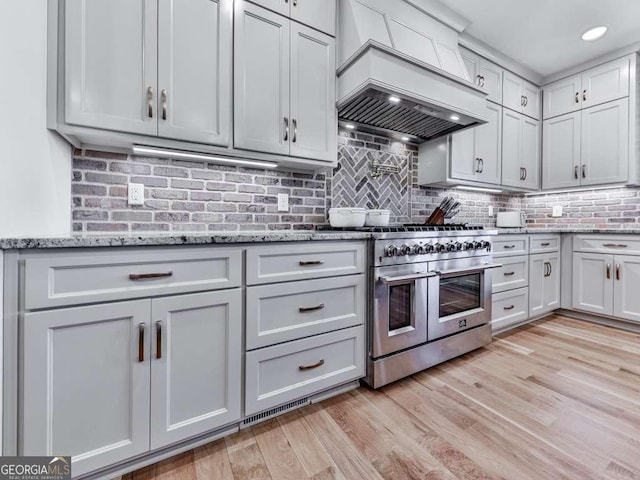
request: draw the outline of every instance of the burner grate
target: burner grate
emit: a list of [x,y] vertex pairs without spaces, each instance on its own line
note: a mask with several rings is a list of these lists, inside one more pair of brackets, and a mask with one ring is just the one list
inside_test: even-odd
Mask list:
[[347,231],[365,232],[376,233],[391,233],[414,232],[441,232],[464,231],[480,231],[484,230],[484,226],[459,224],[432,225],[418,224],[406,224],[402,225],[394,225],[383,227],[332,227],[328,225],[319,226],[316,230]]

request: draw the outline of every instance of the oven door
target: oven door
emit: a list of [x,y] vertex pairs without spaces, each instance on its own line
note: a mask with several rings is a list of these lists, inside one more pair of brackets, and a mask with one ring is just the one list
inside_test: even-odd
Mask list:
[[459,261],[452,261],[434,262],[429,267],[438,275],[429,280],[429,297],[430,303],[428,323],[428,340],[432,341],[450,335],[490,322],[491,318],[492,269],[501,266],[496,264],[485,263],[478,265],[465,265]]
[[415,264],[410,267],[405,266],[397,267],[380,267],[373,269],[374,296],[372,310],[373,321],[371,327],[372,349],[372,356],[375,358],[400,351],[427,342],[427,301],[428,279],[437,275],[428,271],[428,263]]

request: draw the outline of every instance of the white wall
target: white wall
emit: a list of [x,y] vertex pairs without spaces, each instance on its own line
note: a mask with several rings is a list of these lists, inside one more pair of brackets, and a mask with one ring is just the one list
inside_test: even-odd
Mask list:
[[71,146],[62,138],[46,129],[47,0],[0,0],[0,237],[18,237],[60,235],[70,235],[71,171]]

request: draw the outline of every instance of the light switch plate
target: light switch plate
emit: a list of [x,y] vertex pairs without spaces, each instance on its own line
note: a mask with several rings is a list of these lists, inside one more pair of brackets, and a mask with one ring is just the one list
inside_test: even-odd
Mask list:
[[494,214],[494,208],[493,206],[489,206],[488,209],[488,214],[489,216],[493,216]]
[[289,210],[289,198],[288,194],[279,194],[277,195],[278,207],[278,212],[288,212]]
[[144,184],[132,183],[128,183],[128,204],[132,206],[139,206],[144,205]]
[[552,215],[552,217],[562,217],[563,213],[563,207],[561,206],[553,206]]

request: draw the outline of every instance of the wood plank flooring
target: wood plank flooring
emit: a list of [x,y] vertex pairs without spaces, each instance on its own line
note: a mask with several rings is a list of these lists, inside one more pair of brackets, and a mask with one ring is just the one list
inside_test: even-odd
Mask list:
[[186,480],[311,479],[476,479],[535,480],[640,479],[640,335],[563,317],[555,316],[498,336],[491,345],[375,391],[364,387],[257,425],[228,438],[127,475],[122,480],[182,479]]

